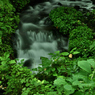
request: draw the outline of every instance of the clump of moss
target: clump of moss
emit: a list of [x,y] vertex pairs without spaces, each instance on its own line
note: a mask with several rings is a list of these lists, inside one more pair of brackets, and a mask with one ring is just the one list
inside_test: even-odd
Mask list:
[[69,41],[70,40],[69,46],[69,50],[70,50],[75,47],[77,47],[77,50],[82,53],[81,54],[81,55],[86,57],[89,56],[89,46],[91,45],[92,41],[91,41],[93,38],[93,34],[91,29],[89,28],[84,24],[83,26],[79,26],[75,29],[73,29],[70,33]]
[[59,32],[63,32],[63,34],[69,34],[70,31],[74,29],[78,26],[82,24],[83,23],[77,23],[78,20],[80,20],[84,19],[83,14],[79,11],[78,11],[72,7],[70,8],[62,6],[62,7],[57,8],[53,10],[52,9],[49,15],[50,19],[54,22],[54,26],[58,28],[59,30]]

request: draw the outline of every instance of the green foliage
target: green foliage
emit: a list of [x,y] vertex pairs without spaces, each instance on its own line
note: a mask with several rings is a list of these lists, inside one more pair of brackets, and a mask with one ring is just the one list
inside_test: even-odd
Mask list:
[[53,10],[52,9],[49,15],[49,16],[54,23],[54,26],[59,28],[60,32],[63,32],[64,34],[68,34],[68,32],[69,32],[75,28],[79,25],[81,25],[81,22],[78,22],[78,20],[82,20],[84,18],[82,13],[81,12],[76,10],[72,7],[70,8],[62,6],[62,7],[57,8]]
[[[52,56],[53,57],[49,60],[48,58],[42,57],[41,56],[42,64],[43,68],[39,67],[38,68],[39,73],[42,73],[43,72],[44,77],[41,79],[50,80],[48,81],[53,81],[55,78],[55,76],[62,75],[66,76],[70,76],[72,72],[74,72],[75,69],[71,68],[72,67],[72,63],[70,64],[68,60],[67,62],[68,58],[69,57],[65,57],[70,55],[69,54],[68,52],[64,52],[60,53],[61,52],[57,51],[53,54],[53,53],[48,54]],[[72,55],[73,53],[74,55],[80,53],[76,51],[72,51]]]
[[[15,8],[13,8],[13,7],[8,1],[8,0],[5,1],[7,2],[3,2],[3,0],[0,0],[0,28],[1,32],[0,33],[4,32],[2,33],[6,32],[7,33],[12,33],[13,29],[11,28],[16,28],[12,26],[16,25],[14,23],[14,21],[16,17],[14,15]],[[0,37],[2,35],[1,33]],[[12,21],[13,21],[13,22],[12,23]]]
[[[38,86],[42,85],[44,82],[44,81],[41,82],[35,78],[33,80],[33,75],[31,75],[31,71],[30,70],[25,68],[26,67],[22,68],[21,67],[20,65],[16,65],[15,62],[16,64],[15,60],[11,60],[8,58],[10,53],[8,52],[6,53],[5,53],[3,57],[0,57],[0,61],[2,61],[0,67],[0,78],[2,78],[1,83],[4,85],[2,86],[7,86],[6,90],[6,94],[15,95],[21,94],[22,92],[22,95],[24,94],[25,95],[24,93],[26,93],[26,95],[29,95],[27,94],[31,93],[31,94],[32,95],[32,92],[30,92],[30,91],[29,88],[32,87],[31,90],[35,93],[36,93],[35,91],[39,88]],[[2,83],[6,80],[8,81],[7,84],[8,85]],[[35,87],[35,86],[38,87],[36,90]],[[34,86],[32,85],[35,84]],[[26,78],[27,76],[27,80]],[[33,90],[34,88],[34,92]],[[5,74],[7,75],[4,75]]]
[[79,26],[71,31],[70,33],[70,37],[69,40],[71,40],[75,38],[80,38],[84,37],[84,39],[88,40],[86,39],[92,40],[93,37],[92,30],[85,25],[81,26]]
[[[84,93],[82,94],[88,93],[91,95],[93,95],[95,87],[95,75],[94,77],[95,69],[95,60],[93,59],[89,59],[86,61],[80,60],[79,62],[79,59],[76,59],[76,61],[71,61],[68,57],[69,53],[68,52],[64,52],[60,53],[61,52],[57,51],[54,54],[52,53],[49,54],[52,55],[51,59],[48,59],[44,57],[41,57],[42,61],[42,67],[37,75],[32,75],[30,69],[27,69],[21,65],[19,63],[17,66],[15,60],[10,60],[9,55],[11,54],[8,52],[3,55],[5,56],[0,57],[1,64],[0,67],[0,77],[1,79],[0,84],[7,87],[5,90],[6,92],[6,94],[15,95],[21,94],[22,95],[41,95],[54,95],[52,94],[59,95],[67,95],[79,93]],[[70,53],[74,54],[78,54],[79,52],[74,50],[77,48],[70,50]],[[40,80],[41,76],[43,76],[43,79]],[[3,84],[5,83],[6,80],[7,82],[7,84]],[[51,65],[50,67],[50,63],[51,61]],[[23,64],[23,62],[20,63]],[[41,72],[43,73],[40,73]]]
[[[92,43],[93,35],[93,29],[88,28],[88,24],[84,23],[87,21],[83,19],[85,19],[85,15],[80,12],[81,11],[76,11],[73,7],[71,8],[66,7],[62,6],[63,7],[59,7],[53,10],[52,9],[49,15],[49,16],[54,23],[54,26],[58,28],[59,30],[59,32],[63,32],[65,34],[69,35],[69,41],[70,39],[69,46],[69,51],[75,47],[81,52],[80,56],[82,56],[86,58],[87,57],[93,55],[95,55],[94,49],[90,51],[89,47]],[[87,17],[92,15],[88,12],[86,15]],[[91,21],[90,23],[92,23]]]
[[[17,63],[13,60],[11,60],[8,58],[10,54],[9,52],[5,53],[4,56],[0,57],[0,61],[2,61],[0,67],[1,68],[0,75],[1,79],[2,77],[1,84],[8,87],[4,90],[6,90],[6,94],[15,95],[21,94],[22,95],[31,95],[35,93],[35,95],[40,94],[42,94],[41,93],[46,95],[50,94],[53,95],[55,92],[55,95],[64,95],[62,94],[68,95],[72,94],[76,91],[77,87],[73,87],[75,86],[73,82],[72,83],[72,84],[68,82],[74,81],[78,79],[77,76],[73,75],[72,77],[72,72],[74,75],[74,73],[76,74],[75,68],[76,67],[74,66],[78,64],[72,63],[69,59],[68,57],[66,60],[66,58],[69,54],[70,53],[66,52],[61,53],[58,51],[54,53],[56,54],[49,54],[53,56],[51,58],[48,62],[47,59],[47,58],[42,57],[42,70],[40,69],[41,73],[43,71],[45,71],[41,74],[40,73],[40,77],[37,76],[37,78],[33,77],[36,75],[31,75],[31,71],[30,70],[25,68],[24,66],[22,69],[21,65],[17,64],[19,65],[14,64]],[[45,78],[41,80],[38,79],[42,76],[41,75],[42,75],[44,76],[46,74],[46,79]],[[55,76],[56,76],[53,81],[49,79],[50,75],[52,79],[54,75]],[[50,68],[48,68],[50,64],[46,64],[49,63],[51,61],[52,64]],[[7,85],[3,83],[6,79],[7,82],[8,80]],[[74,49],[71,51],[74,55],[74,52],[78,52],[73,50],[76,50]],[[61,66],[58,67],[60,68],[57,68],[56,63]],[[70,77],[74,78],[75,79],[71,79],[70,81]],[[84,85],[82,83],[78,86]],[[90,76],[92,77],[93,76],[94,78],[94,74]],[[95,64],[93,60],[92,59],[93,64]],[[90,60],[87,61],[90,63]],[[81,65],[78,67],[82,67]],[[63,68],[67,68],[67,70],[65,69]],[[76,70],[78,70],[77,67]],[[85,69],[83,68],[82,68],[83,70]],[[67,75],[65,74],[66,72],[67,74]],[[43,69],[46,68],[45,70]],[[80,78],[79,75],[78,77]],[[48,81],[44,81],[46,80],[47,80]],[[60,59],[61,57],[61,61]],[[22,62],[21,64],[23,64]],[[62,74],[61,72],[62,70]],[[73,77],[77,77],[75,78]],[[60,72],[57,72],[58,71]],[[7,75],[4,75],[5,74]],[[91,85],[92,87],[92,84]],[[89,90],[89,87],[88,88]]]
[[[74,29],[70,32],[70,37],[69,37],[70,43],[69,43],[69,50],[75,47],[77,47],[77,50],[80,51],[83,57],[86,57],[89,56],[90,53],[94,53],[90,51],[91,49],[89,51],[89,46],[92,44],[92,41],[91,40],[93,39],[93,34],[90,28],[89,28],[84,24],[84,26],[78,26],[76,29]],[[89,52],[90,52],[90,53]]]
[[78,66],[84,70],[89,73],[91,73],[91,66],[88,62],[87,64],[87,61],[79,61],[78,64]]
[[75,55],[81,53],[77,51],[75,51],[76,49],[76,47],[74,48],[70,51],[70,54],[74,54]]
[[[10,3],[6,0],[6,2],[2,2],[4,1],[2,0],[0,2],[0,22],[0,29],[2,30],[0,33],[1,44],[0,45],[0,85],[7,88],[3,89],[6,91],[4,95],[94,95],[95,93],[95,60],[91,58],[83,58],[79,57],[80,53],[81,54],[88,56],[90,52],[95,55],[94,43],[95,45],[94,41],[92,42],[91,43],[92,37],[92,31],[84,24],[82,28],[82,21],[80,21],[84,18],[81,13],[72,8],[62,7],[55,9],[51,11],[52,15],[49,16],[53,19],[56,28],[56,25],[60,30],[60,32],[62,32],[67,33],[69,30],[70,40],[71,42],[69,43],[71,48],[70,47],[69,52],[65,52],[59,53],[61,52],[57,51],[54,53],[50,53],[51,57],[50,59],[43,57],[41,57],[42,63],[42,67],[38,68],[39,73],[37,74],[32,74],[31,70],[24,67],[23,66],[23,60],[18,64],[16,64],[17,59],[13,60],[10,60],[11,56],[10,56],[13,52],[11,47],[10,44],[10,34],[13,33],[17,26],[16,26],[19,22],[19,16],[15,14],[14,13],[16,8],[21,9],[26,3],[27,5],[27,1],[25,2],[12,0],[14,3],[15,9]],[[92,15],[88,13],[87,16],[88,16]],[[75,57],[77,56],[80,58]],[[85,19],[84,22],[86,21]]]
[[11,34],[15,32],[16,27],[17,29],[17,24],[18,26],[20,19],[19,21],[19,17],[18,13],[17,15],[13,12],[15,12],[15,7],[14,9],[13,5],[10,4],[8,0],[4,0],[7,2],[3,2],[3,0],[0,0],[0,55],[1,57],[4,53],[3,52],[11,51],[9,52],[14,53],[12,51],[10,39],[11,39]]

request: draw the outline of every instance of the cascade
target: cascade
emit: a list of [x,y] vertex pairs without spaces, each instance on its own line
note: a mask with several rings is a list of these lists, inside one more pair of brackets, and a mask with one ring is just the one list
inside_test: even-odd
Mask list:
[[[17,65],[23,58],[24,60],[24,66],[26,66],[30,69],[38,67],[41,62],[40,58],[41,56],[44,57],[51,58],[51,56],[47,54],[50,53],[54,53],[55,51],[59,51],[63,52],[64,51],[68,51],[68,47],[69,43],[68,37],[65,37],[61,34],[59,33],[58,35],[58,31],[54,29],[52,21],[49,19],[49,15],[50,11],[57,7],[59,7],[63,5],[69,7],[69,6],[77,8],[78,7],[75,7],[79,5],[80,11],[84,8],[85,8],[89,11],[93,10],[92,9],[92,6],[94,6],[91,2],[90,0],[85,0],[85,3],[83,0],[81,1],[76,0],[78,1],[58,0],[51,0],[46,2],[40,3],[34,6],[29,6],[29,8],[28,9],[23,11],[20,15],[20,19],[19,28],[16,30],[15,35],[16,33],[16,38],[14,38],[14,43],[15,41],[16,45],[14,45],[15,50],[16,48],[17,54],[17,59],[19,59],[19,61],[17,61]],[[36,71],[32,73],[39,73]],[[88,2],[86,4],[86,1],[90,1]]]

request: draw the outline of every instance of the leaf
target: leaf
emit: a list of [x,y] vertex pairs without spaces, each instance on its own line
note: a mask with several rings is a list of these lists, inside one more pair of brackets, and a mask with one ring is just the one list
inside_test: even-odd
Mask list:
[[95,41],[91,44],[93,45],[90,45],[90,50],[95,47]]
[[81,82],[77,80],[76,79],[73,83],[72,81],[72,86],[77,86],[78,84],[79,88],[82,88]]
[[10,52],[5,52],[4,55],[6,59],[8,58],[10,54],[8,53]]
[[74,48],[69,52],[72,54],[74,50],[78,49],[76,47]]
[[22,90],[26,90],[25,86]]
[[48,53],[48,55],[55,55],[52,53]]
[[5,52],[4,55],[4,57],[0,57],[1,61],[6,60],[7,60],[9,56],[9,52]]
[[82,86],[91,88],[92,87],[94,86],[95,87],[94,84],[95,86],[95,83],[94,82],[90,83],[92,82],[88,83],[85,83],[81,84]]
[[22,59],[21,62],[22,64],[24,61],[24,59]]
[[68,56],[70,54],[67,52],[63,52],[59,55]]
[[56,51],[53,53],[59,54],[60,52],[61,51]]
[[73,94],[75,95],[84,95],[84,93],[80,91],[78,91]]
[[16,63],[15,60],[11,60],[11,61],[8,62],[10,63]]
[[55,72],[53,75],[54,76],[58,76]]
[[6,61],[2,61],[1,64],[4,65],[8,62]]
[[56,80],[54,80],[54,85],[58,85],[59,86],[63,84],[63,85],[67,83],[63,77],[64,76],[58,76]]
[[13,18],[8,19],[11,21],[15,19]]
[[59,63],[60,61],[64,61],[65,59],[65,57],[59,57],[58,59]]
[[91,64],[91,65],[95,70],[95,63],[94,59],[88,59],[87,62]]
[[67,90],[72,90],[73,89],[71,85],[67,84],[63,86],[65,87],[64,88]]
[[89,73],[91,73],[91,65],[86,61],[78,61],[78,66],[84,70]]
[[70,84],[66,84],[65,86],[64,84],[65,91],[65,95],[69,95],[73,94],[75,90]]
[[75,54],[73,55],[78,54],[81,52],[76,51],[71,54]]

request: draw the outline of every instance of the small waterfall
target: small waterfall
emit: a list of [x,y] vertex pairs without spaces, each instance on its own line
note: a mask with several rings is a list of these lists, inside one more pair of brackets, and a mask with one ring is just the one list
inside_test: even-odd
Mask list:
[[[16,35],[17,35],[15,39],[16,45],[14,45],[14,47],[17,51],[17,59],[19,59],[19,61],[17,61],[17,65],[23,58],[24,60],[24,66],[26,66],[32,70],[32,68],[34,68],[38,67],[41,63],[40,56],[50,58],[51,56],[47,54],[50,53],[54,53],[56,51],[68,51],[68,48],[69,42],[67,37],[65,37],[59,33],[58,35],[58,31],[55,29],[54,31],[53,22],[49,19],[49,15],[50,11],[57,7],[60,7],[62,5],[67,6],[71,6],[78,5],[79,2],[81,7],[83,7],[84,2],[80,1],[76,1],[58,0],[50,0],[50,2],[48,2],[40,3],[34,6],[29,6],[29,9],[26,10],[21,13],[20,18],[20,22],[19,27],[16,31]],[[86,8],[90,10],[91,8],[91,4]],[[34,73],[38,73],[37,70],[36,72],[32,72]]]
[[[39,66],[40,63],[41,65],[41,62],[40,57],[42,57],[40,56],[50,58],[51,56],[47,54],[50,53],[54,53],[56,51],[61,50],[57,47],[63,47],[63,49],[66,45],[66,49],[64,50],[68,50],[68,38],[67,40],[64,36],[63,38],[60,34],[60,37],[55,37],[56,35],[54,36],[52,31],[48,31],[43,28],[44,29],[35,30],[36,28],[33,29],[33,28],[29,31],[27,27],[30,25],[28,24],[27,23],[25,27],[23,27],[25,31],[24,32],[17,30],[16,29],[17,36],[18,34],[17,49],[17,58],[20,59],[17,63],[19,63],[23,58],[25,59],[24,64],[24,66],[26,66],[32,70],[32,68],[35,68]],[[32,73],[37,73],[37,71],[36,71]],[[60,44],[60,45],[58,44],[59,42]]]

